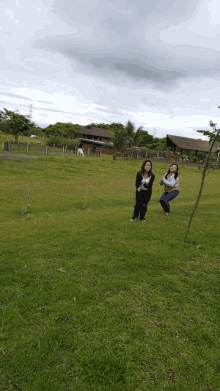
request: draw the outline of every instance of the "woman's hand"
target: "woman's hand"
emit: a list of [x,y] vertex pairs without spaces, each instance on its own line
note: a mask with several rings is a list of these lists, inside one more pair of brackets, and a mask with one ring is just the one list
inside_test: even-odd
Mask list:
[[141,190],[140,186],[138,189],[139,193]]

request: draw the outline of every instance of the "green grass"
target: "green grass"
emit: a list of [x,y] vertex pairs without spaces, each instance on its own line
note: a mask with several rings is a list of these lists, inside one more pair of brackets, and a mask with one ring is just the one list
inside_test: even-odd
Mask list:
[[[28,136],[26,136],[18,135],[18,141],[21,143],[28,143],[36,144],[40,142],[43,143],[45,143],[45,139],[43,138],[32,138]],[[0,139],[3,145],[3,142],[8,141],[15,142],[15,137],[13,135],[4,133],[1,133],[0,135]],[[1,144],[1,149],[3,149],[3,147]]]
[[[17,142],[15,145],[14,140],[14,136],[9,134],[2,134],[4,133],[0,134],[0,151],[1,155],[7,154],[9,153],[4,151],[4,142],[6,141],[10,141],[12,142],[11,146],[11,150],[10,152],[11,154],[20,155],[28,157],[29,156],[44,156],[46,155],[46,151],[45,149],[48,138],[32,138],[24,136],[19,135],[18,140],[20,144],[19,145],[19,149]],[[48,147],[48,154],[51,156],[62,155],[63,153],[63,148],[58,148],[57,146],[54,150],[52,146]],[[69,155],[71,156],[73,155],[73,151],[69,150],[65,150],[65,155]],[[27,154],[27,143],[29,143],[29,151]]]
[[[1,342],[0,349],[2,368],[0,379],[0,390],[42,390],[119,391],[154,390],[220,391],[219,275],[220,255],[219,237],[220,227],[220,206],[219,197],[220,171],[214,171],[206,177],[201,200],[193,219],[187,243],[183,242],[189,217],[199,190],[201,174],[196,167],[179,167],[181,193],[171,203],[172,216],[164,217],[159,202],[159,179],[169,166],[164,163],[153,163],[153,171],[156,177],[145,223],[131,221],[135,199],[135,177],[143,162],[133,159],[113,161],[110,155],[80,159],[73,157],[41,157],[37,159],[0,161],[1,189],[0,219],[1,223],[0,271],[1,281],[0,315],[1,319]],[[21,215],[22,195],[26,198],[28,186],[31,190],[29,208],[30,214]]]

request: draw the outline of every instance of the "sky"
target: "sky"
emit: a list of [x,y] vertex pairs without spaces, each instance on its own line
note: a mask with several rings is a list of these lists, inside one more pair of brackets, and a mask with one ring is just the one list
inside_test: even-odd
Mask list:
[[197,130],[210,130],[209,121],[211,120],[219,126],[220,104],[220,26],[219,17],[220,5],[219,0],[112,0],[33,0],[0,0],[0,35],[1,39],[0,54],[0,111],[5,108],[23,115],[29,115],[32,104],[32,121],[37,125],[44,128],[58,122],[86,125],[90,123],[109,123],[116,122],[126,125],[129,119],[137,130],[140,126],[155,137],[164,138],[167,134],[192,138],[205,138]]

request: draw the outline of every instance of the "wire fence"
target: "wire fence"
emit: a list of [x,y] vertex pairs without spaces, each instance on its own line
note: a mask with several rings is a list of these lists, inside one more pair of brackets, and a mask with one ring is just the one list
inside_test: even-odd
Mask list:
[[[82,155],[79,152],[77,146],[55,146],[55,144],[52,146],[44,145],[46,144],[40,142],[34,143],[26,143],[17,141],[17,142],[6,141],[4,144],[4,150],[12,153],[29,155],[43,156],[47,155],[54,156],[94,156],[94,157],[103,155],[102,149],[98,147],[89,148],[84,150]],[[138,148],[135,149],[131,149],[128,155],[118,153],[118,156],[120,159],[121,155],[128,157],[129,156],[136,159],[146,159],[148,158],[156,161],[167,162],[175,162],[181,165],[185,165],[204,166],[206,160],[195,156],[191,157],[190,158],[179,153],[173,153],[170,151],[162,151],[142,150]],[[216,168],[220,169],[219,154],[216,163]],[[109,155],[113,155],[113,151],[109,151]],[[112,156],[116,158],[117,154]]]
[[[27,154],[41,156],[45,155],[56,156],[83,156],[78,151],[78,147],[68,147],[67,145],[62,147],[57,146],[53,145],[54,146],[49,146],[39,142],[40,143],[28,143],[16,142],[6,141],[8,142],[4,142],[4,151],[7,151],[13,153]],[[83,152],[84,156],[100,156],[101,154],[101,150],[102,149],[98,148],[90,150],[90,148]]]

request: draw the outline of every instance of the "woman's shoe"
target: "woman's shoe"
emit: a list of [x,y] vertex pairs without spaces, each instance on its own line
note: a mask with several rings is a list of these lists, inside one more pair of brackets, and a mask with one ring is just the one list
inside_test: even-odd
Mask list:
[[143,221],[141,222],[145,223],[147,221],[144,219],[140,221]]

